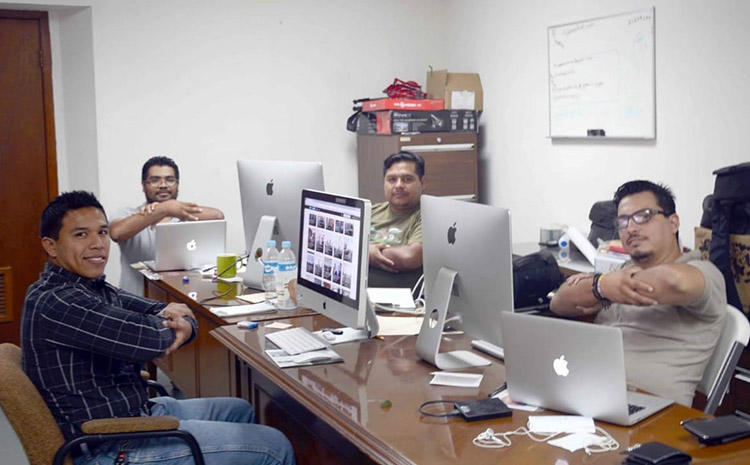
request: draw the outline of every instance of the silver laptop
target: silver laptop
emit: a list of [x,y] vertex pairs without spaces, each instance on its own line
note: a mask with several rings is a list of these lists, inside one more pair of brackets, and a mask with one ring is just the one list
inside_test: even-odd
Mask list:
[[155,261],[143,262],[155,271],[182,270],[187,270],[205,267],[216,263],[217,255],[224,253],[226,245],[226,220],[210,220],[208,221],[197,221],[158,223],[155,227]]
[[554,410],[586,416],[620,425],[632,425],[672,404],[671,400],[627,390],[622,335],[621,330],[617,328],[555,318],[505,312],[500,312],[505,360],[505,371],[509,395],[513,400]]

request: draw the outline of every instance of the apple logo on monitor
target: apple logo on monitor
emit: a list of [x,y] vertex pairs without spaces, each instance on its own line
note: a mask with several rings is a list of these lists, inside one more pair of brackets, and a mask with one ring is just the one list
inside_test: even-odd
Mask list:
[[449,244],[453,245],[455,242],[456,238],[455,236],[457,228],[456,227],[456,222],[454,222],[452,226],[448,228],[447,236],[448,242]]
[[266,185],[266,192],[269,196],[273,195],[273,179],[271,179]]
[[560,357],[554,360],[553,365],[554,372],[559,376],[565,377],[569,375],[568,363],[565,359],[565,355],[561,355]]
[[324,300],[322,305],[324,310],[326,310],[326,300],[325,302]]
[[186,249],[191,252],[196,250],[197,248],[197,242],[194,240],[192,240],[186,243]]

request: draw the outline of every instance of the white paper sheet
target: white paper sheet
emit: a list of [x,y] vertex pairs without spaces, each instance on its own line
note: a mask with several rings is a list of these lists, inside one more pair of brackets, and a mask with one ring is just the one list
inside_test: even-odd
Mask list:
[[589,433],[574,433],[563,437],[551,440],[547,442],[548,444],[565,449],[571,452],[587,447],[591,445],[599,444],[607,439],[604,437]]
[[[411,289],[407,288],[368,288],[367,291],[369,301],[382,305],[394,311],[410,311],[412,312],[417,308],[412,296]],[[377,306],[375,310],[379,310]]]
[[216,315],[222,317],[230,317],[244,315],[266,313],[270,313],[276,311],[276,307],[270,303],[264,302],[255,304],[217,307],[208,307],[211,312]]
[[479,386],[483,378],[482,374],[447,372],[432,372],[433,378],[429,383],[433,385],[439,385],[461,387],[468,387],[475,388]]
[[528,416],[528,428],[530,432],[544,434],[564,432],[571,433],[595,433],[595,426],[592,418],[588,417],[569,415],[553,415],[549,416]]
[[248,302],[252,304],[260,303],[265,301],[265,293],[261,292],[256,293],[248,294],[237,296],[238,299]]
[[419,334],[422,325],[423,317],[411,317],[407,316],[401,317],[377,316],[379,327],[378,336],[392,336],[415,335]]
[[287,329],[293,326],[291,324],[275,321],[274,322],[267,324],[264,325],[265,328],[280,329]]
[[451,109],[458,110],[474,110],[475,98],[475,92],[471,91],[461,90],[463,91],[451,91]]
[[509,408],[519,410],[532,412],[536,412],[543,411],[543,408],[512,401],[510,397],[507,389],[506,389],[494,395],[493,397],[497,398],[504,402]]

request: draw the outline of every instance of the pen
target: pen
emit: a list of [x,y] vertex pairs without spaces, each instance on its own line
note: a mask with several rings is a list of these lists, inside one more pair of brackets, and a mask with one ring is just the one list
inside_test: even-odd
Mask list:
[[320,331],[325,332],[329,332],[333,334],[339,335],[343,334],[343,330],[339,329],[331,328],[324,328],[324,329]]
[[500,386],[489,394],[488,397],[493,397],[502,391],[506,389],[507,385],[506,381],[505,383],[504,381]]

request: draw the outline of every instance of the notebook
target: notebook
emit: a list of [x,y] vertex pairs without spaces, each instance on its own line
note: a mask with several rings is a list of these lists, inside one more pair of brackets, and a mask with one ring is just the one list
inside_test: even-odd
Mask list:
[[155,245],[156,251],[155,260],[144,262],[147,266],[155,271],[182,270],[189,270],[215,264],[217,256],[225,252],[226,242],[226,220],[211,220],[209,221],[197,221],[158,223],[155,227]]
[[674,401],[650,395],[627,390],[622,335],[621,330],[617,328],[555,318],[505,312],[501,312],[501,327],[505,356],[505,371],[509,394],[513,400],[550,409],[589,417],[621,425],[632,425],[669,406]]

